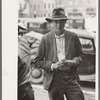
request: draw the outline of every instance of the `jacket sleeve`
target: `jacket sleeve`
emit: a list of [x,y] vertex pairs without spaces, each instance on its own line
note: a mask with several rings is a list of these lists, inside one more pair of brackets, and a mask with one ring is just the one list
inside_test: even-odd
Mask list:
[[45,41],[46,43],[44,36],[41,40],[40,44],[38,48],[38,50],[36,56],[34,60],[35,67],[37,68],[41,68],[47,71],[51,71],[51,67],[52,61],[46,61],[45,59],[47,50],[46,52],[46,45]]
[[76,34],[75,41],[75,45],[76,57],[75,56],[73,60],[77,61],[76,62],[76,66],[77,66],[83,61],[84,55],[83,57],[82,47],[79,39],[77,35]]

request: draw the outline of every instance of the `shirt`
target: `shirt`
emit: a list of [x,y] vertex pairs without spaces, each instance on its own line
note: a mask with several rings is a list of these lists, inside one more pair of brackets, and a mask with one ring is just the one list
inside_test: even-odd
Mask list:
[[31,61],[31,54],[29,45],[27,41],[25,41],[27,40],[23,38],[25,37],[19,37],[18,40],[18,55],[20,59],[18,59],[18,86],[19,86],[26,83],[30,81],[30,76],[31,74],[30,75],[31,71],[31,65],[30,67]]
[[[69,70],[61,70],[63,71],[59,70],[55,73],[54,77],[54,81],[55,80],[53,84],[55,87],[60,88],[65,88],[69,82],[73,80],[74,79],[73,74],[72,76]],[[63,60],[64,58],[65,60],[65,38],[63,33],[62,35],[58,36],[55,35],[57,48],[57,56],[59,61]]]
[[59,61],[63,60],[64,58],[65,60],[65,41],[64,34],[63,34],[59,36],[55,35],[57,48],[57,56]]

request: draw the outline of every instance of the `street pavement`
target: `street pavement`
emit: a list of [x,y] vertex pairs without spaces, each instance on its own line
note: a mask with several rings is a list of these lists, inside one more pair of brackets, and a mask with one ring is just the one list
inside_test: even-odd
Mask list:
[[[32,86],[34,90],[35,98],[35,100],[49,100],[48,96],[48,92],[45,90],[44,89],[42,85],[35,85],[33,84]],[[83,88],[82,88],[85,98],[85,100],[96,100],[95,97],[95,91],[87,90]],[[65,98],[65,100],[66,100],[66,99]]]

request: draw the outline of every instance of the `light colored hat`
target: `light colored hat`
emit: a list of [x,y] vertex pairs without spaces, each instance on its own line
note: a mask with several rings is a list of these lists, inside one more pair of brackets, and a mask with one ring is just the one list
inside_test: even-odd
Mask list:
[[42,69],[36,68],[32,68],[31,77],[30,76],[31,83],[33,83],[38,84],[43,83],[44,75],[44,71]]
[[65,12],[63,8],[55,8],[52,13],[52,17],[51,18],[47,18],[45,19],[49,22],[51,22],[55,20],[68,20],[67,15],[66,17]]
[[27,23],[24,21],[20,21],[18,24],[19,28],[24,29],[22,30],[27,30]]

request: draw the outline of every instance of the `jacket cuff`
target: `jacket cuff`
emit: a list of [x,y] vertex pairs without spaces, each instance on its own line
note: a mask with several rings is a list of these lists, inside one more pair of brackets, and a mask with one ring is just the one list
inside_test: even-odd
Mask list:
[[76,63],[76,67],[77,66],[82,62],[82,59],[78,57],[76,57],[73,59]]

